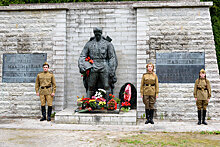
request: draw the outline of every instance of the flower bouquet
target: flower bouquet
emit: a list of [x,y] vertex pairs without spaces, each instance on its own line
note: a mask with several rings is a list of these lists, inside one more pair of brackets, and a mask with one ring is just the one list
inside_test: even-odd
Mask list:
[[120,104],[121,100],[120,99],[115,97],[115,95],[111,94],[109,94],[109,98],[112,99],[114,99],[115,100],[117,104],[117,108],[120,108]]
[[131,103],[130,105],[131,95],[131,88],[130,84],[128,84],[125,89],[124,94],[124,101],[126,102],[122,102],[122,106],[121,104],[122,108],[121,110],[125,112],[128,112],[130,109]]
[[89,105],[92,110],[95,110],[97,106],[96,103],[96,99],[90,99],[89,101]]
[[125,112],[128,112],[130,109],[131,104],[130,103],[126,101],[127,102],[122,102],[122,103],[121,107],[122,106],[121,110]]
[[110,110],[116,110],[117,108],[117,104],[115,100],[114,99],[110,99],[112,100],[108,101],[107,105],[107,109]]
[[100,101],[98,104],[102,111],[103,110],[106,108],[106,102],[104,101]]
[[104,98],[106,94],[106,91],[103,89],[98,89],[98,91],[96,91],[95,96],[97,98]]
[[[87,76],[88,78],[90,71],[91,70],[87,70],[80,76],[83,77]],[[94,62],[89,56],[84,60],[90,63],[91,64],[95,63]]]

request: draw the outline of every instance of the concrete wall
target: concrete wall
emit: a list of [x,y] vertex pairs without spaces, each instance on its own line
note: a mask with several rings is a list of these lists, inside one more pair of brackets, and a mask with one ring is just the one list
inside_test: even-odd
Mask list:
[[[213,36],[210,15],[208,7],[182,7],[179,5],[172,6],[168,4],[163,9],[161,4],[155,4],[150,6],[146,5],[137,4],[137,64],[137,88],[140,89],[140,84],[142,75],[146,70],[145,66],[148,62],[156,63],[156,53],[177,52],[205,52],[205,68],[207,72],[207,78],[210,80],[212,89],[212,96],[208,108],[208,116],[214,119],[220,119],[219,107],[220,105],[220,94],[219,96],[220,83],[218,70]],[[161,83],[159,85],[159,98],[157,99],[156,106],[157,112],[156,114],[158,118],[178,120],[181,119],[196,119],[197,117],[195,101],[193,94],[194,83],[185,84]],[[138,117],[141,117],[145,112],[143,103],[138,92]]]
[[65,60],[60,56],[60,52],[66,54],[66,10],[49,10],[51,11],[43,10],[40,11],[36,10],[31,11],[27,10],[21,11],[0,11],[0,51],[0,107],[0,116],[40,116],[40,104],[39,97],[36,96],[34,88],[35,83],[2,83],[2,79],[3,53],[47,53],[47,59],[55,73],[58,85],[57,95],[55,99],[55,106],[64,108],[64,93],[61,91],[64,91],[64,77],[63,73],[65,73]]
[[[184,51],[195,52],[204,51],[206,54],[206,67],[208,79],[210,79],[212,86],[212,99],[208,109],[210,118],[219,119],[219,92],[220,85],[212,31],[209,10],[209,6],[213,3],[187,2],[176,1],[178,2],[124,2],[102,3],[85,3],[51,4],[19,5],[12,5],[8,7],[0,7],[0,60],[0,116],[40,116],[40,103],[39,98],[35,96],[34,83],[10,83],[2,83],[2,63],[3,53],[47,53],[48,60],[55,75],[57,83],[57,90],[54,102],[54,111],[60,111],[67,107],[76,107],[76,102],[77,96],[86,95],[81,76],[78,69],[78,58],[85,44],[93,34],[93,27],[99,27],[103,28],[103,36],[111,36],[118,58],[118,66],[117,73],[118,81],[115,88],[116,97],[122,85],[127,82],[131,82],[137,87],[138,95],[138,104],[137,113],[139,118],[144,112],[144,106],[141,100],[139,91],[141,78],[142,74],[146,72],[145,67],[146,63],[151,62],[155,63],[155,54],[158,52],[173,52]],[[157,109],[157,118],[161,117],[169,119],[196,119],[196,108],[192,93],[194,83],[190,84],[160,84],[160,92],[156,107]]]
[[114,92],[117,96],[120,90],[120,89],[126,82],[130,82],[136,85],[136,14],[134,9],[132,9],[131,5],[126,4],[121,6],[113,5],[103,5],[96,9],[96,7],[80,6],[80,9],[75,9],[75,6],[71,7],[67,14],[67,52],[67,98],[69,106],[76,106],[76,96],[86,95],[82,80],[81,74],[79,73],[78,64],[78,59],[81,52],[84,46],[89,39],[94,36],[93,31],[93,27],[99,27],[103,28],[103,36],[108,36],[112,38],[112,42],[115,48],[118,60],[118,67],[116,73],[118,80],[115,86]]

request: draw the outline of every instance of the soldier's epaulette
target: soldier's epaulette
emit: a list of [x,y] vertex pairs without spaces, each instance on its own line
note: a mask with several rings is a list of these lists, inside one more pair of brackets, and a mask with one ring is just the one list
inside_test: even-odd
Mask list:
[[145,75],[149,73],[147,73],[142,74]]

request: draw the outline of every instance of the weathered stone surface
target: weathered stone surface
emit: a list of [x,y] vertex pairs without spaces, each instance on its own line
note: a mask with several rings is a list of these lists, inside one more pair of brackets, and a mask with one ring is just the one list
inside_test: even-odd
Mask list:
[[132,110],[128,112],[121,112],[118,114],[112,114],[94,113],[80,113],[76,112],[76,114],[72,108],[68,108],[60,112],[58,112],[55,117],[55,123],[62,124],[64,123],[69,124],[84,124],[103,125],[136,125],[137,123],[136,111],[134,110]]
[[[57,91],[54,100],[54,108],[56,112],[62,110],[68,105],[71,107],[76,107],[76,96],[81,96],[85,95],[82,80],[78,70],[77,63],[80,53],[84,45],[88,40],[88,36],[93,36],[92,28],[97,26],[102,28],[105,36],[109,35],[113,39],[113,43],[118,57],[118,68],[116,74],[118,78],[114,93],[118,96],[120,88],[125,82],[130,82],[136,85],[138,93],[138,103],[137,114],[139,118],[144,112],[144,106],[140,97],[140,81],[142,74],[146,72],[145,64],[149,62],[156,64],[156,53],[173,52],[205,52],[205,67],[207,71],[207,76],[211,83],[212,89],[212,97],[208,108],[210,119],[219,119],[219,96],[220,82],[218,73],[216,57],[210,18],[209,7],[212,3],[204,3],[196,1],[173,1],[168,2],[133,2],[93,3],[76,3],[25,5],[13,5],[4,7],[0,7],[0,72],[0,116],[40,116],[40,102],[34,91],[34,84],[30,83],[2,83],[3,53],[47,53],[48,61],[57,81]],[[165,119],[196,119],[196,108],[194,99],[192,93],[194,84],[174,84],[160,83],[160,92],[156,107],[157,109],[156,116],[161,118],[163,115]]]
[[[164,3],[154,3],[150,5],[146,4],[134,4],[133,6],[137,8],[137,20],[141,20],[141,23],[137,23],[137,36],[142,35],[146,31],[146,35],[142,38],[138,36],[137,41],[137,52],[143,51],[142,46],[149,45],[149,51],[141,55],[137,54],[138,63],[145,63],[151,62],[156,63],[156,59],[155,54],[160,53],[185,52],[205,52],[205,67],[207,71],[207,78],[211,81],[212,93],[212,97],[208,107],[209,114],[207,115],[213,119],[219,119],[216,114],[215,110],[218,106],[217,101],[220,97],[216,90],[220,88],[220,82],[215,51],[215,48],[213,40],[212,29],[210,22],[209,7],[190,8],[190,6],[203,4],[207,6],[212,3],[188,2],[185,1],[171,5],[172,2]],[[176,119],[197,119],[195,99],[193,97],[193,92],[194,84],[181,83],[177,84],[171,83],[159,83],[159,97],[156,103],[156,117],[175,120]],[[144,66],[137,65],[137,88],[139,92],[140,86],[141,76],[146,71]],[[142,117],[145,112],[143,103],[139,93],[138,94],[138,117]],[[186,4],[188,7],[181,7]],[[204,19],[207,23],[203,24]],[[146,21],[148,17],[150,21]]]

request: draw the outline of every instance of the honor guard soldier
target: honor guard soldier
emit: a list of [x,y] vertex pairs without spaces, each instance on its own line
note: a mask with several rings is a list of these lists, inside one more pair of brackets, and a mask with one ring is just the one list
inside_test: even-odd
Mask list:
[[142,99],[143,97],[143,102],[145,105],[145,110],[147,122],[146,120],[145,124],[151,123],[152,124],[154,124],[153,120],[154,110],[154,105],[156,101],[156,98],[158,98],[159,88],[158,79],[157,75],[153,72],[154,68],[154,65],[151,63],[150,63],[146,65],[147,71],[147,73],[143,74],[141,82],[141,86],[140,90]]
[[208,104],[208,103],[211,97],[211,90],[210,83],[208,79],[206,79],[206,73],[204,69],[201,69],[199,74],[199,78],[196,80],[194,88],[194,96],[195,98],[198,111],[198,125],[201,125],[201,113],[203,108],[202,119],[202,124],[207,125],[207,122],[205,120],[207,109],[206,111]]
[[46,107],[45,109],[46,101],[48,106],[47,121],[51,121],[51,117],[52,107],[53,96],[55,95],[56,87],[55,77],[54,77],[53,73],[48,71],[49,67],[49,65],[46,61],[43,65],[43,69],[44,71],[39,73],[37,76],[35,85],[36,95],[39,96],[40,96],[41,103],[41,107],[42,115],[43,117],[39,120],[42,121],[46,120]]

